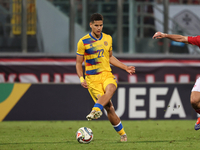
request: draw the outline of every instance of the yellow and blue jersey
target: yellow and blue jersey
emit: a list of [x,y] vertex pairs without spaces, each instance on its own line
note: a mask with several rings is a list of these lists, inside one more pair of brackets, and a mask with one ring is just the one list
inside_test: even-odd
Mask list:
[[110,35],[103,33],[101,33],[101,37],[98,39],[94,38],[90,33],[80,39],[77,45],[77,55],[81,55],[84,56],[85,68],[85,75],[95,75],[100,74],[100,73],[105,71],[110,72],[111,70],[111,69],[109,61],[109,52],[112,51],[112,38]]

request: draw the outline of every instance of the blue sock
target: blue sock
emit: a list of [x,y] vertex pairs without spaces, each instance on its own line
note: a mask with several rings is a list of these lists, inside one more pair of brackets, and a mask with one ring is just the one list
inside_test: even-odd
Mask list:
[[94,105],[92,110],[101,111],[103,108],[104,107],[100,104],[98,103],[94,103],[96,104]]
[[113,126],[116,131],[121,135],[122,135],[126,134],[123,128],[121,121],[120,122],[118,125],[115,125]]

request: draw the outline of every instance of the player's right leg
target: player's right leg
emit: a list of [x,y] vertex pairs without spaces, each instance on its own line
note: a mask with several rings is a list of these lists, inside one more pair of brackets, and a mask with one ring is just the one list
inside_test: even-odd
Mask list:
[[[199,115],[200,113],[200,79],[199,77],[196,81],[191,93],[190,101],[192,106]],[[200,128],[200,118],[198,118],[196,123],[195,124],[195,130],[199,130]]]
[[102,86],[99,82],[91,82],[91,80],[89,86],[88,90],[92,98],[95,103],[90,113],[86,116],[87,120],[91,120],[100,118],[101,117],[103,113],[102,112],[103,106],[101,104],[97,103],[97,99],[103,95],[104,93]]
[[98,93],[103,93],[98,91],[99,90],[96,90],[92,89],[94,90],[88,89],[89,92],[95,103],[93,107],[91,112],[86,116],[87,120],[91,120],[100,118],[101,117],[103,113],[102,112],[103,106],[101,104],[97,103],[97,99],[99,95],[99,98],[101,94]]
[[[102,105],[98,106],[98,104],[95,104],[94,107],[98,107],[96,106],[100,107],[100,109],[99,110],[93,109],[92,110],[87,116],[86,115],[87,120],[91,120],[100,118],[101,117],[103,113],[102,113],[103,106]],[[101,108],[101,107],[102,107],[102,108]]]
[[114,93],[116,89],[116,86],[113,84],[109,84],[106,88],[106,90],[104,94],[102,94],[98,97],[98,96],[94,96],[94,95],[98,95],[99,94],[94,94],[94,90],[92,90],[92,93],[90,89],[90,93],[92,96],[94,100],[95,98],[96,97],[97,97],[96,99],[99,99],[95,101],[95,105],[93,106],[92,110],[89,115],[86,116],[86,117],[88,120],[97,119],[102,115],[102,110],[104,106],[108,104]]
[[88,120],[97,119],[102,115],[102,110],[105,105],[107,105],[115,92],[117,88],[117,85],[116,80],[112,73],[108,72],[104,72],[106,73],[100,74],[92,78],[88,77],[86,78],[86,82],[89,83],[89,87],[88,90],[93,99],[95,103],[95,104],[92,109],[92,110],[89,115],[86,116],[86,117]]
[[89,92],[95,102],[95,104],[92,109],[92,110],[89,115],[86,116],[86,117],[88,120],[97,119],[102,116],[102,110],[104,106],[108,104],[116,89],[116,85],[115,85],[111,83],[112,84],[107,85],[106,90],[105,88],[105,93],[102,92],[104,92],[102,86],[101,89],[96,87],[95,89],[93,88],[94,89],[89,89]]
[[122,142],[126,142],[127,140],[127,136],[125,132],[120,119],[115,112],[115,110],[111,101],[104,107],[106,109],[108,118],[111,123],[116,131],[120,136],[120,141]]

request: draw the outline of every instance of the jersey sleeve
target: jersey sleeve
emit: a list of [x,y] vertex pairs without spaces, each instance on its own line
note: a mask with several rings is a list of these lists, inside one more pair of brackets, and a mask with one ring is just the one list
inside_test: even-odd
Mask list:
[[188,41],[190,44],[197,45],[199,48],[200,46],[200,36],[188,36]]
[[77,50],[76,54],[79,55],[83,56],[85,52],[85,47],[82,40],[81,38],[77,44]]

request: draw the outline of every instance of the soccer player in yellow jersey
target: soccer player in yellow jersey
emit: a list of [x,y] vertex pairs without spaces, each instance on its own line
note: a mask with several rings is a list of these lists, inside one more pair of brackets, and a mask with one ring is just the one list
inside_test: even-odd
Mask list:
[[[91,112],[86,117],[88,120],[97,119],[102,115],[102,109],[105,108],[109,120],[115,129],[119,134],[121,138],[121,141],[127,141],[127,136],[122,125],[120,118],[116,114],[111,99],[117,87],[117,83],[115,78],[113,74],[111,73],[111,69],[110,64],[125,70],[126,71],[131,74],[135,73],[135,67],[131,66],[127,66],[122,63],[112,55],[112,36],[102,33],[103,25],[103,15],[96,13],[91,16],[90,20],[90,24],[91,32],[80,39],[77,45],[76,66],[77,73],[80,79],[81,85],[85,88],[87,88],[89,92],[95,103],[93,108]],[[85,66],[85,80],[83,76],[83,71],[82,64],[84,60]]]

